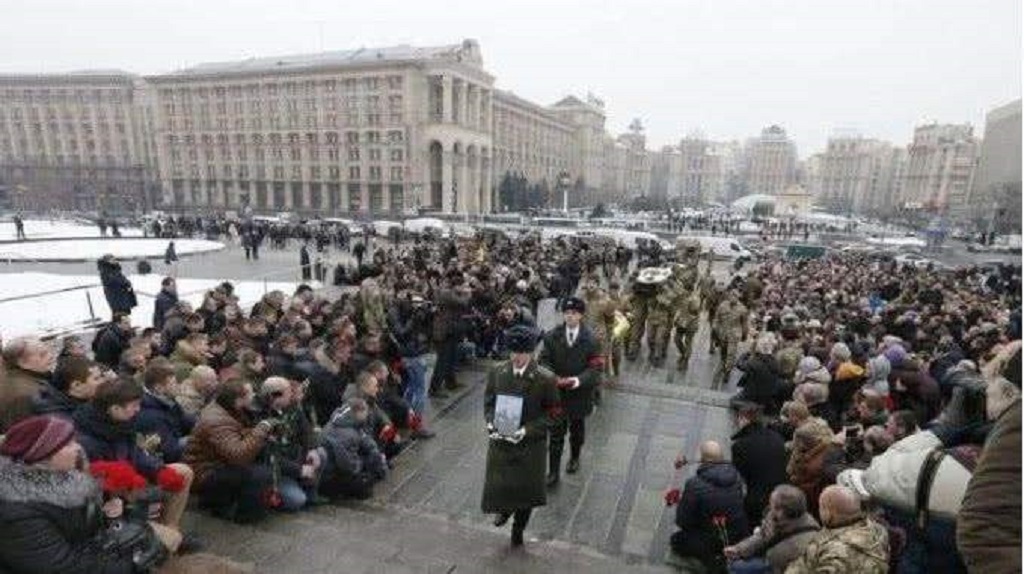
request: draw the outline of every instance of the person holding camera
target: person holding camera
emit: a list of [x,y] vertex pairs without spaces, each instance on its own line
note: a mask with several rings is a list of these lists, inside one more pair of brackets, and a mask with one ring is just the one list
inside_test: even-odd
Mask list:
[[267,494],[274,483],[270,467],[256,462],[277,422],[269,419],[254,422],[254,392],[251,384],[233,378],[220,385],[213,401],[203,409],[185,450],[184,461],[193,468],[195,475],[194,485],[200,504],[222,517],[241,523],[253,522],[265,516],[272,504]]
[[277,487],[281,500],[280,509],[287,511],[299,510],[316,497],[316,485],[320,467],[320,458],[314,450],[315,440],[311,422],[301,407],[300,388],[284,377],[269,377],[260,388],[261,417],[265,420],[276,421],[273,431],[269,436],[265,454],[268,463],[278,476]]
[[401,359],[405,399],[416,413],[423,414],[426,402],[426,366],[424,358],[429,349],[429,331],[434,315],[434,306],[428,301],[410,291],[406,291],[389,310],[388,319],[388,332]]
[[332,415],[322,431],[322,444],[317,450],[324,462],[324,468],[319,487],[321,493],[332,498],[347,497],[358,499],[368,499],[372,494],[373,485],[383,479],[387,472],[387,462],[370,433],[369,427],[370,409],[365,400],[358,398],[351,398]]

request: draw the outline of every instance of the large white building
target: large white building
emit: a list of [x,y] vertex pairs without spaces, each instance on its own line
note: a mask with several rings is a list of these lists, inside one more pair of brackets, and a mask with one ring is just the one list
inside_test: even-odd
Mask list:
[[797,181],[797,153],[795,144],[789,138],[783,128],[777,125],[771,125],[762,130],[760,137],[750,140],[745,151],[745,159],[747,163],[746,180],[747,193],[777,195]]
[[963,215],[967,207],[967,201],[980,148],[978,140],[974,137],[972,125],[966,124],[930,124],[916,127],[912,143],[908,148],[906,166],[903,176],[902,201],[905,207],[926,209],[955,216]]
[[985,130],[981,147],[980,156],[971,191],[969,213],[986,231],[991,227],[1000,231],[1019,230],[1021,226],[1022,138],[1022,110],[1020,99],[992,110],[986,116]]
[[851,135],[830,138],[825,151],[821,154],[815,167],[813,188],[817,195],[818,204],[834,213],[858,213],[877,212],[897,203],[901,150],[886,142]]
[[258,210],[350,212],[397,212],[421,206],[443,211],[478,212],[491,210],[493,77],[484,70],[478,43],[469,39],[460,44],[425,48],[403,46],[204,64],[169,74],[146,78],[157,92],[157,142],[165,203],[176,207],[219,209],[250,206]]
[[0,76],[0,203],[12,208],[34,210],[71,209],[115,212],[151,208],[159,198],[158,172],[152,137],[153,127],[151,92],[141,78],[121,71],[89,71],[51,75],[12,74]]

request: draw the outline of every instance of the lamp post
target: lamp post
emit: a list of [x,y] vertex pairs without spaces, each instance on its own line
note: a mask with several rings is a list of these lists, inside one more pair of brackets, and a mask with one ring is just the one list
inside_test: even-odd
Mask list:
[[563,202],[563,213],[568,214],[568,192],[570,181],[570,175],[564,171],[559,173],[557,184],[561,189]]

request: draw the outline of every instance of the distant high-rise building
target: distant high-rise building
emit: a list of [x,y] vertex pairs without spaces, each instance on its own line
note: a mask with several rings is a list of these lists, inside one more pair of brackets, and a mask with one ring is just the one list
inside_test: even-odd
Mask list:
[[594,205],[601,202],[610,202],[613,198],[612,194],[602,189],[604,154],[605,122],[604,102],[589,93],[585,101],[570,95],[551,106],[552,111],[574,128],[574,139],[572,147],[572,174],[575,179],[573,193],[570,197],[570,205]]
[[905,207],[923,209],[958,217],[964,215],[972,178],[977,162],[980,147],[970,124],[930,124],[915,128],[913,142],[909,145],[901,193],[901,200]]
[[648,193],[651,197],[673,201],[681,197],[682,171],[682,158],[678,149],[673,146],[665,146],[659,151],[650,153],[650,188]]
[[636,197],[646,195],[650,187],[651,159],[646,147],[646,137],[643,132],[643,126],[636,118],[631,124],[628,132],[620,135],[616,138],[606,138],[604,149],[605,163],[603,179],[606,190],[615,199],[615,203],[625,203]]
[[159,178],[152,136],[153,128],[151,93],[139,77],[120,71],[87,71],[62,74],[0,76],[0,196],[0,202],[13,208],[34,210],[65,209],[106,211],[112,214],[151,208],[159,196]]
[[842,136],[829,139],[825,153],[821,154],[815,177],[814,191],[819,205],[835,213],[864,213],[875,210],[879,205],[891,203],[893,188],[896,154],[892,145],[886,142],[854,136]]
[[[680,141],[679,147],[681,158],[681,198],[685,205],[700,205],[710,202],[725,202],[731,199],[731,189],[738,185],[740,163],[742,154],[738,142],[717,142],[708,140],[699,134],[691,134]],[[741,190],[736,190],[739,196],[744,194]]]
[[991,110],[986,116],[986,122],[979,161],[970,196],[970,214],[983,230],[987,231],[990,227],[1000,232],[1020,229],[1021,225],[1022,162],[1022,114],[1021,99],[1014,102]]
[[747,165],[746,176],[747,192],[751,194],[762,194],[775,195],[781,192],[796,181],[797,155],[795,144],[788,137],[784,129],[776,124],[763,129],[760,137],[749,141],[745,153]]

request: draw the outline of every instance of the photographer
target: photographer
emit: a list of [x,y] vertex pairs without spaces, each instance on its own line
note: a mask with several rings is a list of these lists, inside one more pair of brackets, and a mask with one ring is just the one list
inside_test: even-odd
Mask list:
[[280,510],[289,511],[299,510],[315,497],[320,458],[313,451],[315,439],[311,423],[300,406],[300,391],[287,379],[280,377],[270,377],[262,385],[260,391],[261,414],[263,419],[276,421],[273,431],[268,438],[268,445],[264,453],[271,468],[278,476],[277,487],[281,500]]
[[389,333],[393,343],[401,359],[405,399],[416,413],[423,414],[426,400],[426,367],[423,356],[428,352],[430,327],[434,314],[434,308],[431,303],[407,290],[389,310],[388,319]]
[[323,431],[323,446],[317,450],[325,462],[319,491],[330,497],[350,497],[358,499],[365,499],[371,497],[373,485],[385,477],[387,469],[386,461],[369,432],[370,409],[364,400],[352,397],[333,415]]

